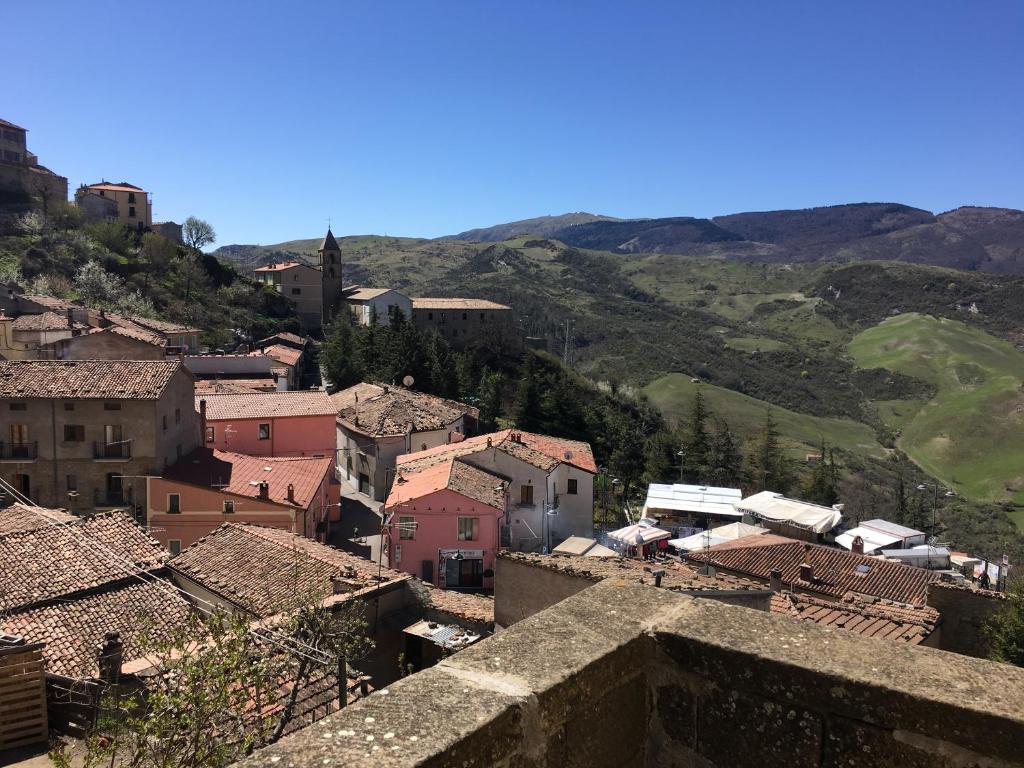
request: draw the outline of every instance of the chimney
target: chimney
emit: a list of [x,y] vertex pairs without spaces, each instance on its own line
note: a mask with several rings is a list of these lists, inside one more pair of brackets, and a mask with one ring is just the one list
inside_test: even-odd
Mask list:
[[294,488],[293,484],[289,483],[287,486],[287,494],[286,499],[291,503],[295,503]]
[[851,547],[851,551],[855,554],[864,555],[864,541],[862,537],[858,535],[853,539]]
[[269,500],[269,483],[265,481],[261,481],[258,487],[259,491],[259,498],[265,500]]
[[799,577],[801,581],[810,583],[814,581],[814,570],[812,565],[806,562],[800,564],[799,569]]
[[491,448],[492,446],[492,439],[491,437],[487,437],[486,444],[487,448]]
[[108,685],[117,685],[119,681],[123,659],[123,644],[117,631],[105,633],[104,637],[97,649],[98,655],[99,677]]
[[781,592],[783,588],[782,577],[782,573],[780,569],[775,568],[770,571],[770,583],[769,585],[772,592],[777,593]]
[[206,440],[207,422],[207,403],[205,398],[199,401],[200,436],[201,444],[205,444]]
[[334,595],[349,594],[361,588],[363,584],[353,579],[338,574],[331,576],[330,580],[332,585],[332,592]]
[[276,381],[276,391],[281,392],[288,391],[289,389],[287,375],[286,373],[278,373]]

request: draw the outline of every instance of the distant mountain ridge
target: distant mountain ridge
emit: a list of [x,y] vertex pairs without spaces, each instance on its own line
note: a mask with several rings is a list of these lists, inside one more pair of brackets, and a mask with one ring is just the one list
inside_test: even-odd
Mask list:
[[894,260],[1001,274],[1024,274],[1024,210],[965,206],[940,214],[896,203],[858,203],[805,209],[738,213],[710,218],[675,217],[647,219],[619,219],[591,214],[548,216],[471,230],[448,238],[466,241],[491,242],[527,235],[562,241],[569,246],[622,253],[657,253],[712,256],[745,261],[790,262],[813,262],[831,260]]

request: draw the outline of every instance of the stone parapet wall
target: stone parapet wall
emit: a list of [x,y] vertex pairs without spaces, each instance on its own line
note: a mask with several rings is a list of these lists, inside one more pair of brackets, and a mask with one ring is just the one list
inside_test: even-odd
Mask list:
[[489,766],[684,767],[715,768],[837,766],[1024,766],[1024,670],[948,653],[831,631],[771,614],[609,579],[519,622],[508,629],[253,755],[243,765],[306,767]]

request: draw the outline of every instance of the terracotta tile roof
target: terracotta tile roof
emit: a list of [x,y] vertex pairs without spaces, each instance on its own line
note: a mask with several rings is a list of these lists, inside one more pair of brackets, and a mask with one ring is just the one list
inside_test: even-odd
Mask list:
[[510,310],[510,307],[489,300],[465,298],[430,298],[419,297],[411,298],[413,309],[432,310]]
[[445,429],[464,415],[468,415],[475,419],[479,413],[478,409],[462,403],[399,387],[362,383],[334,393],[331,398],[338,412],[339,421],[349,428],[372,437],[379,437],[405,434],[410,423],[417,432]]
[[[465,622],[489,625],[494,625],[494,601],[491,597],[438,588],[424,582],[414,581],[418,599],[428,611],[435,611]],[[432,618],[428,612],[428,618]]]
[[166,341],[164,337],[157,333],[128,322],[114,324],[103,330],[110,333],[132,339],[144,342],[156,347],[166,347]]
[[336,409],[329,395],[323,391],[260,392],[256,393],[197,395],[196,400],[197,410],[201,399],[206,402],[207,420],[247,419],[301,416],[336,416]]
[[386,504],[390,506],[424,497],[443,489],[450,490],[465,497],[502,511],[505,509],[505,480],[499,476],[472,466],[458,459],[449,459],[410,473],[399,472],[390,492]]
[[[227,493],[256,498],[259,494],[259,482],[268,482],[270,500],[283,505],[307,508],[314,499],[333,467],[333,458],[295,457],[256,457],[200,447],[181,459],[164,471],[164,478],[206,487],[214,486]],[[287,501],[288,485],[293,486],[294,502]]]
[[284,262],[270,264],[263,267],[259,267],[254,270],[256,272],[267,272],[280,271],[295,267],[302,267],[309,266],[302,262],[292,261]]
[[35,294],[24,294],[21,298],[35,304],[55,310],[65,311],[70,308],[79,309],[85,309],[81,305],[66,299],[51,296]]
[[125,647],[125,662],[133,660],[141,653],[142,644],[171,638],[174,630],[186,621],[191,609],[190,604],[176,593],[171,585],[163,579],[153,579],[154,584],[132,580],[110,590],[88,595],[78,599],[10,615],[0,621],[2,632],[23,636],[28,642],[46,642],[43,652],[47,672],[76,679],[98,677],[97,649],[107,631],[118,631]]
[[398,457],[397,464],[409,470],[414,470],[451,457],[466,456],[493,448],[503,451],[545,471],[549,471],[559,463],[565,463],[595,474],[597,469],[591,448],[588,443],[526,432],[519,430],[505,430],[469,438],[461,442],[446,445]]
[[346,300],[362,301],[374,299],[393,290],[389,288],[356,288],[348,292],[344,295]]
[[173,376],[183,367],[179,361],[80,360],[76,361],[0,361],[0,397],[25,399],[40,398],[128,399],[158,399]]
[[120,191],[141,192],[143,188],[125,182],[117,183],[110,183],[105,181],[100,183],[83,185],[86,189],[90,189],[109,191]]
[[80,519],[61,510],[27,505],[20,503],[15,503],[0,511],[0,535],[22,531],[31,531],[55,524],[72,522]]
[[69,325],[67,315],[60,315],[51,311],[46,311],[40,314],[24,314],[15,319],[12,324],[13,330],[26,331],[68,330],[72,328],[82,328],[82,324],[76,323]]
[[308,341],[305,337],[288,332],[280,332],[259,341],[258,345],[269,344],[275,340],[295,345],[304,348]]
[[595,582],[610,578],[614,578],[646,584],[654,584],[654,576],[644,568],[665,569],[661,587],[674,591],[683,592],[715,590],[749,590],[764,591],[765,587],[759,583],[743,578],[720,573],[715,576],[703,576],[687,565],[676,562],[659,562],[655,564],[628,558],[582,558],[569,555],[565,556],[505,551],[500,551],[497,557],[536,567],[568,574]]
[[71,523],[0,535],[0,611],[26,608],[128,578],[132,568],[150,570],[162,567],[167,553],[124,512],[109,512]]
[[[764,542],[769,533],[760,536],[746,537],[710,548],[707,553],[711,563],[719,567],[761,579],[769,579],[772,569],[781,569],[783,583],[804,590],[839,597],[849,592],[874,596],[905,603],[924,605],[928,585],[939,580],[938,574],[927,570],[857,554],[844,550],[793,540]],[[813,566],[815,580],[807,582],[800,579],[800,565],[805,562]],[[703,562],[704,552],[698,555]]]
[[822,599],[808,595],[785,592],[772,594],[771,610],[793,618],[827,627],[840,629],[858,634],[915,644],[920,644],[934,631],[941,619],[937,610],[924,606],[907,607],[879,600],[871,601],[849,594],[839,601]]
[[[228,522],[169,561],[172,569],[214,591],[233,603],[263,618],[282,612],[291,607],[296,599],[322,598],[332,594],[331,576],[339,576],[364,586],[376,585],[378,568],[377,564],[286,531],[239,523]],[[407,580],[409,576],[385,568],[382,572],[383,581]]]
[[299,362],[303,355],[303,351],[281,344],[274,344],[252,353],[250,353],[254,356],[264,355],[289,366],[295,366]]

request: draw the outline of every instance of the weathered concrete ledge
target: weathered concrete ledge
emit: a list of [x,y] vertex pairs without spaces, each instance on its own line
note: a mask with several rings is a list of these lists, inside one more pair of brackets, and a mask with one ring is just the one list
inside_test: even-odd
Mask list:
[[350,707],[250,757],[245,766],[340,766],[386,768],[394,766],[699,766],[703,768],[833,766],[1024,766],[1024,670],[926,648],[908,647],[795,622],[781,616],[608,579]]

